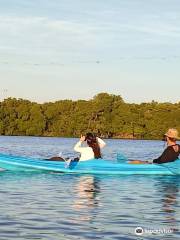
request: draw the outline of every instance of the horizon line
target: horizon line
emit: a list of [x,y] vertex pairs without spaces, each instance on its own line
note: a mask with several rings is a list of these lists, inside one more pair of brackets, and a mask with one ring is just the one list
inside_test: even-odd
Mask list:
[[32,103],[41,104],[51,103],[55,103],[61,101],[66,101],[66,100],[75,102],[80,101],[88,101],[93,100],[94,97],[102,93],[108,94],[109,95],[120,96],[122,99],[124,103],[129,104],[135,104],[139,105],[145,103],[145,104],[152,103],[162,104],[164,103],[175,104],[179,104],[180,102],[180,100],[176,102],[170,101],[158,101],[154,99],[153,99],[149,101],[133,102],[125,101],[121,94],[117,94],[105,92],[100,92],[94,95],[90,98],[85,99],[81,98],[76,99],[70,98],[64,98],[55,100],[39,101],[27,98],[26,98],[11,96],[4,97],[0,99],[0,103],[4,102],[5,100],[12,99],[28,101]]

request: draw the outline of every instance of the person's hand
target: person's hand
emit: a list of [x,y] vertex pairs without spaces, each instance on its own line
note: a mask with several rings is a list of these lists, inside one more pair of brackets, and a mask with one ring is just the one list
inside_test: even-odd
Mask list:
[[83,142],[84,142],[86,137],[82,135],[81,136],[80,141]]

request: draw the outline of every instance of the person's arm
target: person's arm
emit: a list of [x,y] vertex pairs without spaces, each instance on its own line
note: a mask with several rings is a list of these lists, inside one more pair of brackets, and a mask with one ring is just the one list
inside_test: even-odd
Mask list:
[[97,137],[97,140],[100,148],[101,148],[105,147],[106,143],[101,139]]
[[171,151],[169,147],[165,149],[161,156],[156,159],[153,160],[153,163],[161,164],[164,163],[169,162],[169,157],[171,153],[170,151]]
[[85,140],[85,136],[81,136],[80,140],[78,141],[74,147],[74,149],[76,152],[80,152],[81,154],[83,147],[82,146],[82,142],[86,141]]
[[74,150],[77,152],[81,152],[81,147],[82,149],[81,144],[82,146],[82,141],[78,141],[74,147]]
[[150,161],[136,160],[131,160],[127,162],[130,164],[151,164],[151,162]]

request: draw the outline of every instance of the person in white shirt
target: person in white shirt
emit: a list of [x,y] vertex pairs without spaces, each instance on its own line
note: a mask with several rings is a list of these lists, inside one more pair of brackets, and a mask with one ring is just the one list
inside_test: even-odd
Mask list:
[[[87,133],[86,136],[81,136],[80,140],[78,141],[74,147],[74,149],[75,151],[80,153],[81,155],[79,160],[82,161],[84,161],[92,159],[97,159],[102,158],[101,151],[101,150],[106,144],[103,140],[97,137],[93,134],[91,133]],[[87,144],[87,146],[82,146],[83,142],[86,142]]]

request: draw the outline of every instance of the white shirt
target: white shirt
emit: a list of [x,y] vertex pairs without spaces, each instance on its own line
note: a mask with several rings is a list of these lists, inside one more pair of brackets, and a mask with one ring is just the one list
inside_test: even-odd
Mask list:
[[[88,147],[83,147],[82,144],[84,142],[80,141],[74,146],[74,150],[77,152],[81,153],[80,161],[84,161],[92,159],[94,159],[94,153],[91,147],[87,146]],[[98,143],[101,149],[107,144],[102,140],[103,139],[98,138],[97,139]]]

